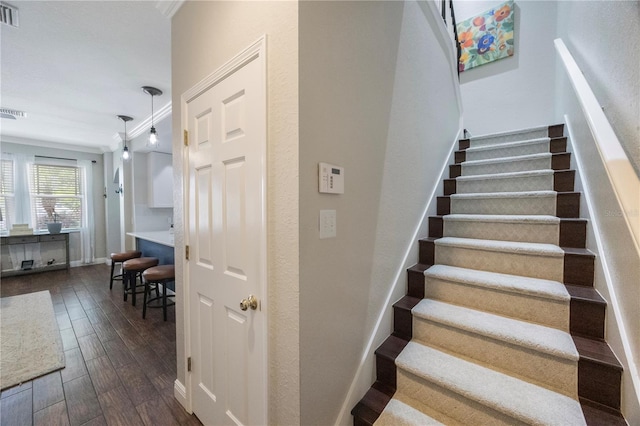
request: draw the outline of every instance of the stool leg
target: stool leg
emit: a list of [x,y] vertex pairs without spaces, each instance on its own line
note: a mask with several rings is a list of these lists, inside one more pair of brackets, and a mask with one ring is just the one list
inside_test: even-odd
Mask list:
[[143,309],[142,318],[144,319],[146,318],[147,300],[147,295],[151,290],[149,287],[149,282],[145,281],[144,291],[143,300]]
[[129,280],[130,280],[129,276],[129,272],[124,270],[122,271],[123,289],[124,301],[126,302],[128,298],[127,292],[129,285]]
[[166,287],[167,283],[165,281],[163,284],[162,296],[163,306],[163,316],[165,323],[167,320],[167,308],[166,291]]
[[113,261],[112,260],[111,268],[110,285],[110,290],[112,289],[113,285],[114,270],[115,266],[115,262]]
[[132,305],[132,306],[136,306],[136,296],[137,278],[137,274],[135,273],[134,272],[133,281],[131,284]]

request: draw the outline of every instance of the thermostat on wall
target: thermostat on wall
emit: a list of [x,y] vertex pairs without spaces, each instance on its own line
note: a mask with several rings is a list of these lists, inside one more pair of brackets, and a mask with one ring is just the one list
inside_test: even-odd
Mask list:
[[344,168],[325,163],[319,163],[319,192],[321,193],[344,194]]

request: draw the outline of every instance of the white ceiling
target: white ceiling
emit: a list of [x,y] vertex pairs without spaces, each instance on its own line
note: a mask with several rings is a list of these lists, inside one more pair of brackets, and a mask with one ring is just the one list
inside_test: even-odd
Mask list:
[[[164,91],[163,95],[153,98],[157,124],[158,114],[171,117],[171,69],[170,54],[171,38],[170,17],[163,15],[167,2],[145,1],[9,1],[7,3],[19,8],[19,28],[0,24],[0,60],[1,64],[0,107],[25,111],[28,117],[16,120],[0,119],[2,141],[52,146],[74,145],[84,150],[98,152],[116,150],[120,141],[118,134],[123,132],[124,126],[116,115],[131,115],[135,119],[126,125],[129,138],[148,130],[151,111],[151,97],[142,91],[141,86],[152,86]],[[160,133],[160,137],[165,140],[169,137]],[[171,127],[162,123],[162,128]]]

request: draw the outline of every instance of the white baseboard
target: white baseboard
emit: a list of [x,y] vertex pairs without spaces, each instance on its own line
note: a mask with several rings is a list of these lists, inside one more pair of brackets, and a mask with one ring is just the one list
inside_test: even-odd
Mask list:
[[100,264],[104,264],[106,263],[110,265],[107,258],[95,258],[93,263],[88,264],[83,262],[79,260],[70,262],[70,267],[79,267],[83,266]]
[[191,414],[192,412],[188,404],[186,388],[177,378],[174,383],[174,396],[180,403],[184,407],[187,412]]

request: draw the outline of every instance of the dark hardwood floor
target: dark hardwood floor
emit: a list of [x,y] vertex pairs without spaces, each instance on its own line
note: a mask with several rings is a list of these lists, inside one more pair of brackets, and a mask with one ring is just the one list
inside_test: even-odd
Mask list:
[[176,375],[175,307],[168,308],[168,322],[162,321],[162,309],[147,309],[147,318],[143,320],[141,297],[135,308],[123,300],[121,282],[115,282],[113,290],[109,290],[109,269],[105,264],[73,268],[69,271],[55,271],[18,277],[3,278],[0,284],[0,296],[5,297],[49,289],[52,297],[66,357],[66,368],[0,392],[0,426],[52,425],[154,425],[202,425],[196,417],[187,413],[173,396],[173,385]]

